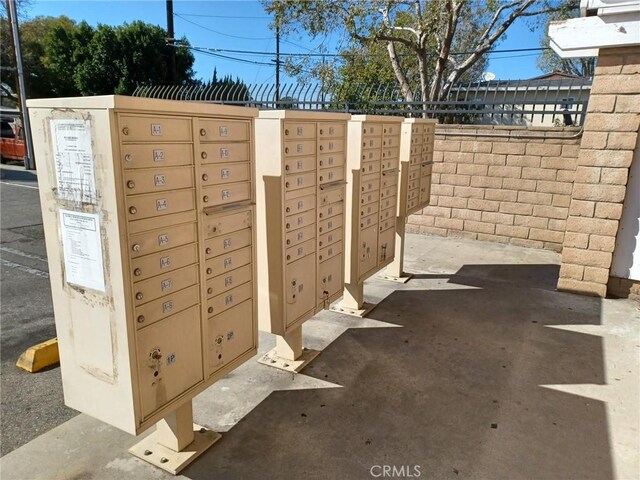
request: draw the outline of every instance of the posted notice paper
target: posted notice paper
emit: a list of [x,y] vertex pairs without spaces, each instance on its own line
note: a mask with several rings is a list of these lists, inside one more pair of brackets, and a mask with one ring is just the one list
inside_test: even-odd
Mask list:
[[59,198],[76,202],[96,204],[97,200],[92,144],[91,125],[90,120],[66,119],[55,119],[50,121],[58,194]]
[[104,272],[99,214],[93,214],[64,210],[60,209],[60,216],[65,272],[65,276],[67,283],[99,291],[105,292]]

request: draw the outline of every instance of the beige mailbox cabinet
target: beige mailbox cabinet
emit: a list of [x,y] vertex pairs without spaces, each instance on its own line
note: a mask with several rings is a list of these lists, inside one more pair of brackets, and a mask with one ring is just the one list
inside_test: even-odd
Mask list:
[[258,291],[260,311],[259,320],[260,329],[277,335],[277,348],[265,356],[264,363],[288,369],[300,368],[302,351],[302,324],[342,295],[344,280],[344,222],[346,163],[346,138],[348,114],[319,112],[274,110],[261,112],[256,121],[256,153],[258,212]]
[[389,265],[383,278],[404,283],[411,277],[403,273],[403,266],[405,231],[406,219],[410,214],[418,212],[429,204],[430,198],[436,120],[417,118],[408,118],[403,121],[400,150],[400,162],[399,193],[396,232],[395,255],[394,261]]
[[345,254],[345,280],[344,297],[340,304],[331,307],[334,311],[361,316],[365,314],[370,308],[364,305],[363,292],[363,282],[372,275],[388,265],[394,258],[394,250],[398,189],[398,172],[400,157],[400,146],[402,117],[397,117],[366,115],[356,115],[351,118],[348,125],[348,138],[349,146],[347,159],[348,181],[346,201]]
[[[154,453],[142,457],[175,473],[184,465],[184,457],[174,460],[169,451],[180,451],[194,440],[190,399],[255,354],[257,346],[253,134],[254,109],[116,96],[36,100],[28,102],[33,132],[65,398],[67,405],[135,435],[158,422],[157,444],[148,443],[142,448]],[[196,433],[194,450],[205,448],[218,438]],[[160,465],[159,455],[169,459]]]

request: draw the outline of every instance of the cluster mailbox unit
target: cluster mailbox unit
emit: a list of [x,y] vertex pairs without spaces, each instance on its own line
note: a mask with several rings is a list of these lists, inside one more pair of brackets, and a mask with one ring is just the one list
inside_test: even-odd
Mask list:
[[258,240],[258,288],[260,329],[276,335],[276,348],[261,359],[262,363],[289,370],[300,370],[317,352],[302,349],[302,324],[342,295],[344,280],[344,223],[345,198],[347,121],[351,115],[339,113],[273,110],[261,112],[256,124],[257,207],[257,227],[261,234]]
[[174,474],[220,437],[215,433],[192,424],[192,397],[257,353],[253,128],[256,109],[114,96],[101,97],[31,100],[29,106],[38,166],[39,184],[66,404],[134,435],[157,423],[156,431],[131,449],[132,453]]
[[344,298],[339,304],[331,307],[334,311],[363,317],[374,306],[364,303],[363,284],[365,280],[392,262],[394,258],[395,248],[395,234],[398,192],[398,170],[399,166],[402,117],[377,116],[373,115],[356,115],[351,117],[348,128],[348,154],[347,158],[348,180],[346,203],[345,252],[345,279]]
[[436,120],[417,118],[407,118],[402,125],[402,133],[400,149],[400,182],[397,217],[395,255],[394,261],[387,268],[383,278],[404,283],[412,277],[404,273],[403,268],[405,233],[405,227],[408,216],[421,210],[429,204],[430,200],[434,145]]

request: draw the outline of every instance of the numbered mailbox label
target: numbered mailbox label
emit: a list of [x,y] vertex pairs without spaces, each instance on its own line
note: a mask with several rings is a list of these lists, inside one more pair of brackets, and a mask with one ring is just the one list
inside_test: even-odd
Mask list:
[[303,150],[303,146],[302,144],[298,144],[297,143],[296,148],[297,153],[301,153]]
[[227,137],[228,135],[228,128],[225,126],[220,126],[219,129],[219,136],[223,137]]
[[221,169],[221,179],[227,179],[231,176],[230,175],[229,169]]
[[157,211],[159,211],[164,210],[168,208],[168,204],[167,199],[157,199],[156,202],[156,207]]
[[166,279],[161,282],[161,289],[163,292],[166,291],[170,290],[172,287],[172,280],[170,279]]
[[299,241],[303,240],[304,234],[303,232],[299,232],[297,235],[297,237],[298,241]]
[[303,128],[301,127],[297,127],[297,134],[298,136],[302,136],[303,134]]
[[162,125],[160,124],[151,124],[151,135],[154,136],[162,136]]
[[225,283],[225,287],[229,287],[229,286],[233,285],[233,278],[232,276],[228,276],[227,278],[226,276],[224,283]]
[[232,265],[232,258],[226,258],[224,261],[224,268],[227,269],[231,267]]
[[159,174],[154,176],[154,182],[155,186],[165,186],[166,184],[166,179],[164,174]]
[[222,198],[223,200],[227,200],[231,198],[231,195],[230,190],[223,190],[222,193]]
[[153,152],[153,160],[156,162],[160,162],[165,160],[165,154],[164,150],[160,149],[154,149]]
[[229,305],[233,303],[233,296],[232,294],[225,296],[225,305]]
[[167,359],[166,361],[167,365],[172,365],[176,360],[176,355],[172,353],[172,354],[167,355]]
[[166,257],[162,257],[160,260],[160,268],[163,269],[170,267],[170,257],[168,256]]
[[229,157],[229,149],[227,148],[221,148],[220,151],[220,156],[221,158],[225,158]]
[[170,299],[169,301],[167,301],[162,304],[162,312],[165,314],[171,312],[173,309],[173,303]]
[[159,246],[163,246],[169,244],[169,238],[168,234],[162,234],[158,236],[158,242]]
[[223,244],[223,248],[226,249],[230,248],[232,246],[232,242],[231,239],[224,239]]

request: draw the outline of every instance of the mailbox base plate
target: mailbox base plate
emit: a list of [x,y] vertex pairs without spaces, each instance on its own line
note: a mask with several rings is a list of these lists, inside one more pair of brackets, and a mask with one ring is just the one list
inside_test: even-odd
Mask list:
[[340,304],[332,305],[330,309],[335,312],[339,313],[358,317],[363,318],[378,305],[364,302],[361,308],[359,309],[344,306]]
[[298,373],[322,352],[311,349],[303,348],[302,354],[298,359],[294,360],[286,359],[277,355],[276,347],[258,359],[259,363],[294,373]]
[[156,432],[149,435],[129,449],[129,453],[149,463],[174,475],[176,475],[222,437],[219,433],[213,431],[193,424],[194,432],[194,441],[182,450],[178,451],[171,449],[157,443]]
[[403,284],[408,282],[413,276],[413,274],[403,273],[403,275],[401,276],[397,276],[382,274],[384,275],[379,275],[378,278],[385,280]]

